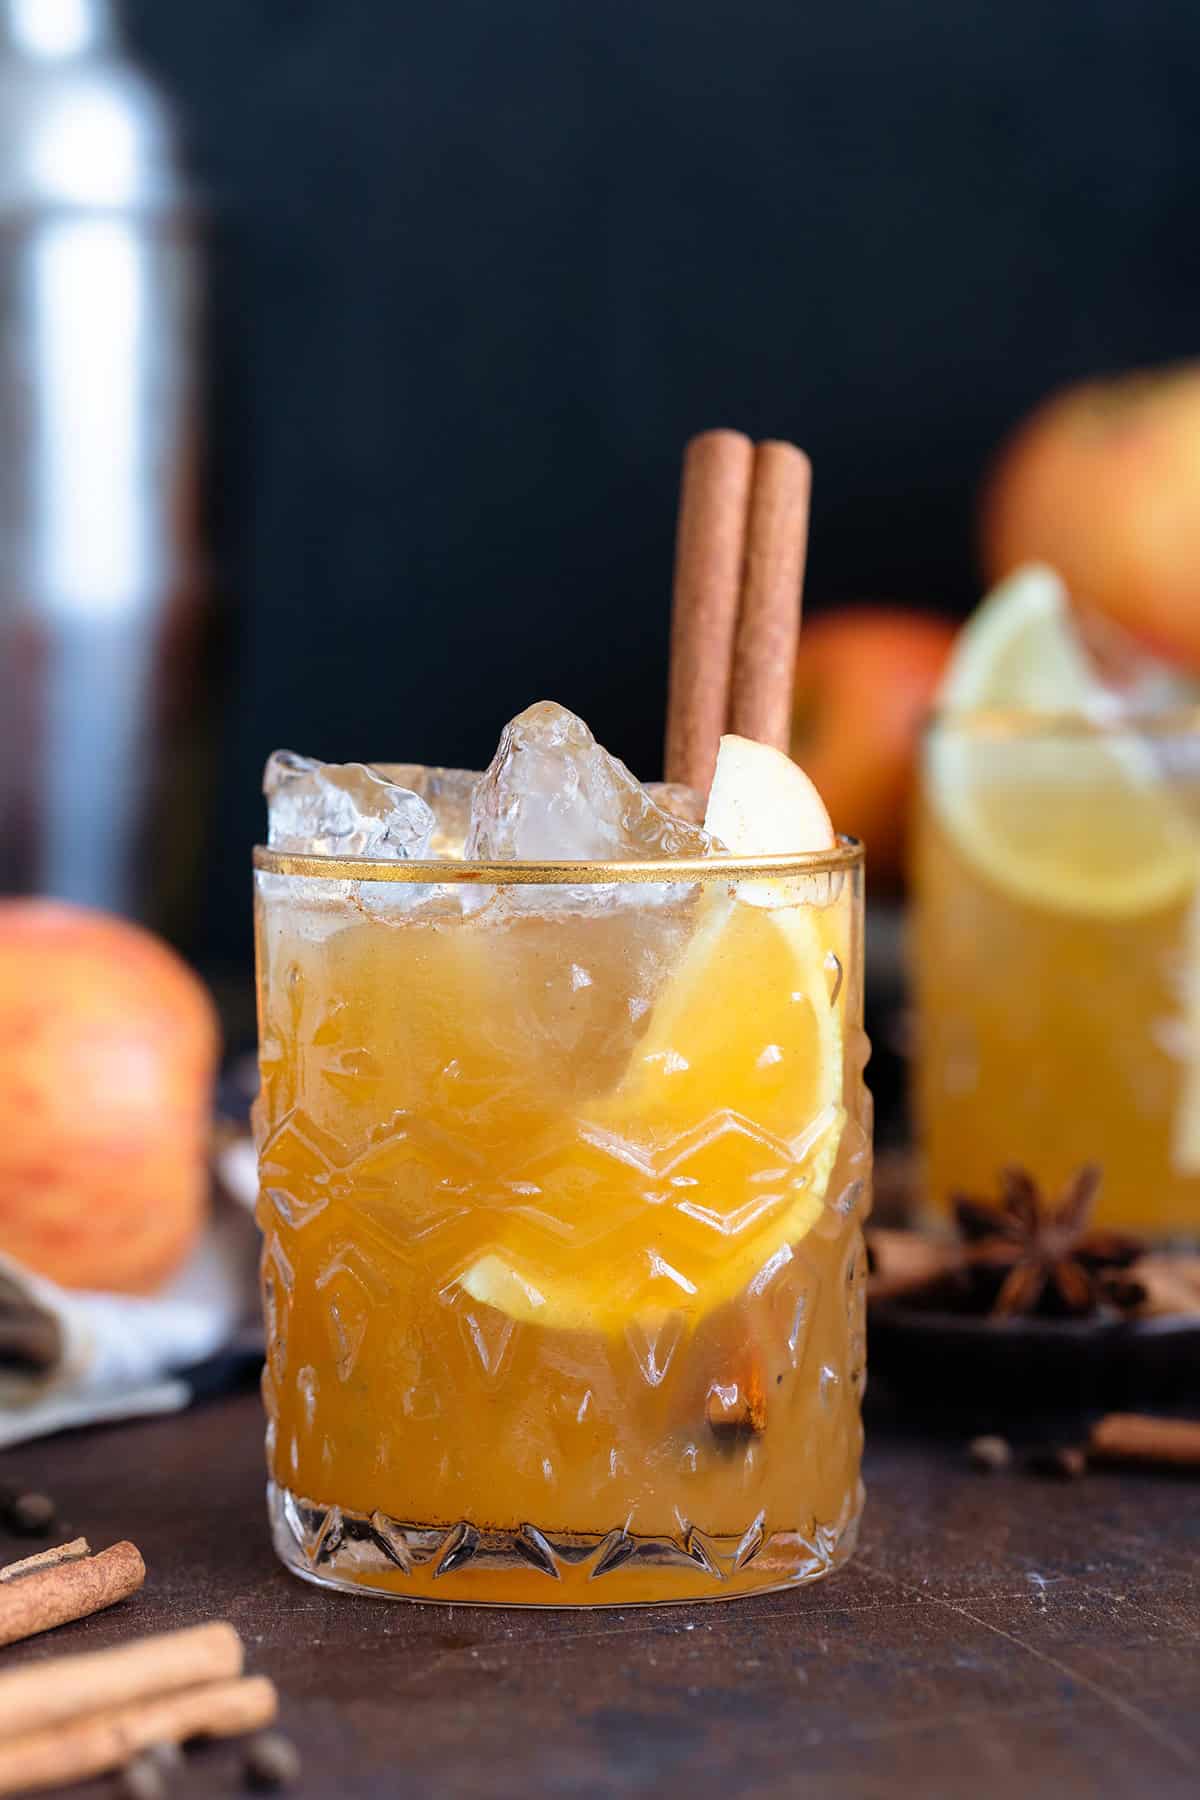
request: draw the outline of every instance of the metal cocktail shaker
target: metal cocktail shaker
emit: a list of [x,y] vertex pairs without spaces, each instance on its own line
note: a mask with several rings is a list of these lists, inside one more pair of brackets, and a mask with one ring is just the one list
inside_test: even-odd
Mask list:
[[50,893],[137,915],[147,907],[145,840],[167,718],[186,690],[201,581],[195,492],[197,457],[195,332],[198,274],[195,218],[178,168],[172,120],[162,97],[121,51],[109,0],[3,0],[0,10],[0,889]]

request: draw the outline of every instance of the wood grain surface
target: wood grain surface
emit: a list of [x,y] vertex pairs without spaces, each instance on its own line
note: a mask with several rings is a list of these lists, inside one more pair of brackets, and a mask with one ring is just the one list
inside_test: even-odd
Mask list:
[[[282,1722],[305,1758],[300,1796],[409,1797],[676,1795],[695,1800],[807,1795],[870,1800],[1157,1795],[1163,1800],[1200,1793],[1200,1486],[1185,1479],[1113,1472],[1058,1486],[1021,1473],[986,1477],[967,1468],[960,1444],[904,1436],[878,1423],[870,1436],[868,1516],[860,1554],[843,1575],[797,1592],[693,1608],[566,1613],[421,1606],[328,1594],[284,1574],[268,1548],[263,1507],[262,1421],[255,1395],[245,1392],[172,1419],[102,1429],[4,1453],[0,1478],[43,1486],[58,1499],[66,1525],[100,1545],[131,1536],[149,1566],[145,1590],[110,1612],[0,1652],[0,1669],[215,1617],[229,1617],[246,1639],[248,1670],[273,1675],[282,1691]],[[238,1749],[224,1744],[195,1751],[178,1794],[240,1792]],[[30,1546],[0,1541],[6,1557]]]

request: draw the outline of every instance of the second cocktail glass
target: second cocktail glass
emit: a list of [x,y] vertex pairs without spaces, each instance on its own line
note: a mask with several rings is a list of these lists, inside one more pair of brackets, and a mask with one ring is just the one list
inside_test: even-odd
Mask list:
[[1022,1164],[1051,1197],[1085,1164],[1099,1165],[1102,1175],[1095,1222],[1159,1238],[1200,1232],[1200,937],[1197,904],[1200,845],[1200,717],[1190,712],[1101,718],[1004,710],[949,714],[933,722],[926,737],[913,871],[916,1002],[916,1106],[931,1201],[943,1207],[955,1193],[988,1194],[1005,1164]]

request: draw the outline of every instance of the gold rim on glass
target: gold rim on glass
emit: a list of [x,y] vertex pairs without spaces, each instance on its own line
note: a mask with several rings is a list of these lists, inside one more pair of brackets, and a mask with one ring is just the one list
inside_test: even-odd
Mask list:
[[491,862],[442,859],[431,861],[392,861],[360,857],[299,854],[255,846],[253,868],[264,873],[357,882],[378,882],[435,885],[458,883],[485,885],[598,885],[624,883],[692,883],[822,875],[861,867],[865,855],[860,841],[842,836],[833,851],[754,857],[719,856],[630,861],[597,861]]

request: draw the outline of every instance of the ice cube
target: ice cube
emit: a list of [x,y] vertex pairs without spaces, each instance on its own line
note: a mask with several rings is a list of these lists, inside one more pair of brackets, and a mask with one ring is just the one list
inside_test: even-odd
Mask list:
[[556,703],[540,701],[506,725],[495,756],[474,792],[465,855],[482,860],[637,860],[704,855],[712,841],[701,828],[659,807],[624,764],[598,745],[583,721]]
[[419,795],[365,764],[325,764],[289,751],[275,751],[267,762],[263,784],[268,803],[268,842],[272,848],[292,853],[371,857],[383,859],[420,860],[428,855],[436,823],[431,807]]
[[461,859],[470,822],[471,807],[475,791],[482,777],[480,772],[421,765],[380,763],[375,765],[380,773],[423,798],[433,811],[436,823],[428,854],[440,858]]
[[684,784],[664,781],[644,783],[646,793],[660,810],[694,825],[703,825],[706,809],[706,796],[698,790]]

